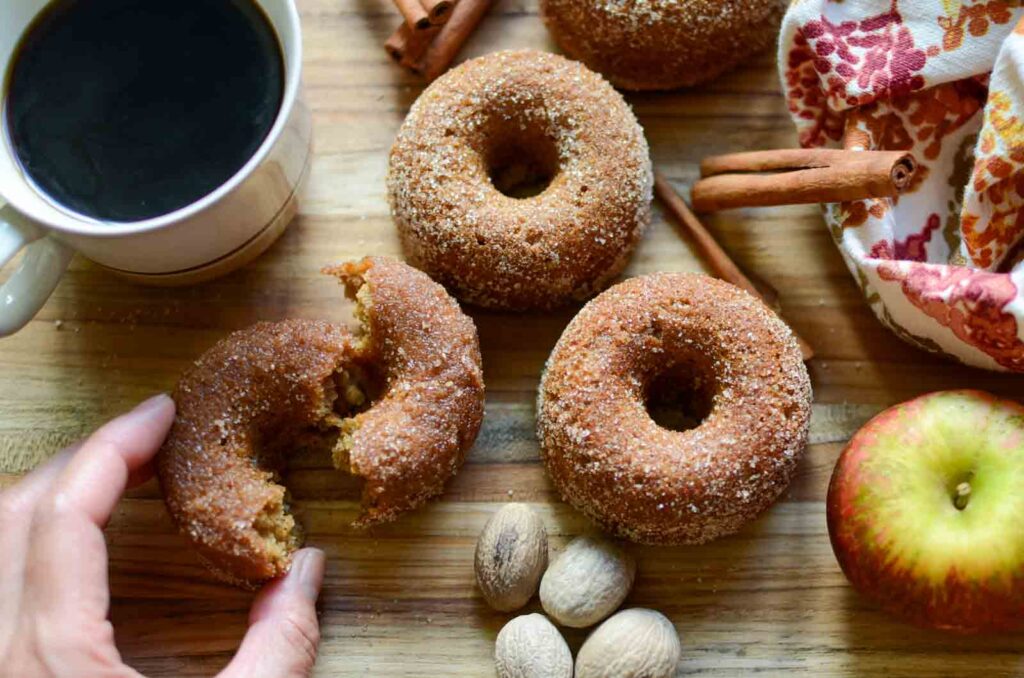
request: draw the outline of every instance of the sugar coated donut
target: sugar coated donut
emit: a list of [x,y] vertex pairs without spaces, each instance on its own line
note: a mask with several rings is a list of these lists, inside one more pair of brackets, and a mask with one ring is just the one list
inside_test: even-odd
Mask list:
[[541,13],[549,30],[563,51],[602,74],[618,87],[633,90],[672,89],[708,81],[733,68],[753,54],[766,48],[776,40],[781,19],[788,3],[784,0],[541,0]]
[[[649,221],[653,178],[647,143],[638,122],[625,101],[606,81],[581,65],[555,55],[533,51],[505,51],[468,61],[434,82],[415,102],[392,148],[387,182],[392,211],[408,261],[431,275],[462,300],[479,306],[511,310],[544,309],[588,298],[608,285],[622,270]],[[524,185],[541,192],[526,197]]]
[[326,270],[339,277],[356,301],[363,332],[356,337],[343,327],[320,321],[298,320],[259,324],[228,336],[208,351],[184,374],[174,393],[178,415],[158,458],[159,477],[170,514],[213,570],[225,579],[248,587],[285,572],[302,537],[277,474],[289,452],[305,445],[330,449],[334,465],[363,482],[361,525],[388,520],[440,493],[446,480],[456,472],[478,432],[483,413],[483,385],[479,347],[475,327],[443,289],[419,271],[390,259],[371,258]]
[[[787,486],[805,445],[810,417],[811,387],[797,344],[789,328],[760,301],[731,285],[702,275],[662,273],[632,279],[615,286],[587,304],[565,330],[549,359],[538,395],[538,432],[547,471],[566,500],[614,534],[646,544],[697,544],[732,533],[768,507]],[[671,430],[656,423],[648,411],[649,399],[658,389],[680,390],[690,392],[699,409],[707,413],[700,424],[688,430]]]

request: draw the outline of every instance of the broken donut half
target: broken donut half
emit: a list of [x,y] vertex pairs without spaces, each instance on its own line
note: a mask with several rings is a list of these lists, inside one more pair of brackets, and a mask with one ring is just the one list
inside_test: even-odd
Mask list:
[[170,515],[219,577],[248,588],[286,572],[303,536],[289,508],[287,490],[280,482],[279,469],[295,449],[312,446],[330,448],[334,466],[362,481],[362,512],[355,524],[363,526],[390,520],[441,493],[446,481],[456,473],[479,431],[484,411],[484,388],[477,328],[445,290],[420,271],[390,258],[368,258],[323,270],[339,279],[354,302],[361,329],[354,334],[342,326],[314,319],[255,324],[218,342],[184,373],[174,393],[178,416],[158,456],[159,477]]

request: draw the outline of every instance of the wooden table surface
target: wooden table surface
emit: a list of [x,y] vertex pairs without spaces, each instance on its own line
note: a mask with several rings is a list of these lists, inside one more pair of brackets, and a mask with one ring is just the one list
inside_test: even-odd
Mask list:
[[[813,206],[727,212],[706,221],[742,267],[779,288],[785,316],[818,351],[810,367],[816,394],[810,446],[784,499],[739,535],[697,548],[630,548],[639,560],[639,580],[627,604],[658,608],[675,622],[685,645],[680,674],[739,675],[755,671],[769,674],[921,676],[1008,675],[1020,664],[1021,635],[962,638],[915,630],[879,614],[847,587],[828,545],[823,502],[832,465],[849,434],[880,408],[929,390],[970,386],[1019,396],[1024,379],[958,367],[904,345],[878,323],[866,307]],[[317,273],[321,265],[373,253],[399,254],[383,190],[387,153],[400,122],[423,85],[388,61],[380,45],[399,20],[387,0],[300,0],[306,43],[305,87],[315,118],[316,157],[300,217],[270,251],[244,270],[200,287],[166,290],[129,285],[78,257],[40,315],[16,336],[0,341],[0,486],[12,483],[40,460],[151,393],[172,388],[182,368],[229,331],[260,321],[294,317],[348,319],[349,308],[336,284]],[[321,603],[323,636],[316,676],[491,676],[494,635],[511,616],[490,611],[475,590],[472,563],[475,538],[489,515],[509,499],[532,503],[546,520],[555,548],[587,527],[587,520],[559,501],[540,464],[533,429],[533,400],[542,364],[575,309],[547,315],[506,315],[473,311],[482,341],[488,413],[480,438],[441,502],[364,534],[348,527],[358,500],[355,485],[323,459],[296,459],[287,477],[312,543],[326,550],[330,562]],[[243,634],[250,595],[214,582],[170,524],[154,482],[122,501],[108,531],[111,558],[112,616],[124,658],[148,676],[209,676],[226,663]],[[739,71],[695,91],[628,96],[649,138],[655,165],[682,189],[693,183],[701,157],[715,152],[791,146],[796,142],[776,80],[773,54],[764,54]],[[462,57],[515,46],[553,49],[538,17],[536,0],[500,1]],[[660,211],[627,272],[702,270],[685,240]],[[585,634],[567,634],[575,651]]]

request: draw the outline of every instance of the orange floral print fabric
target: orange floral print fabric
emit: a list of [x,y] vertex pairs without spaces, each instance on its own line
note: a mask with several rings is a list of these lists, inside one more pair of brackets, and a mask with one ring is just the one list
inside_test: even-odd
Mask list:
[[922,167],[912,186],[897,198],[868,200],[824,206],[825,219],[844,258],[877,316],[906,341],[983,368],[1024,372],[1024,0],[796,0],[784,20],[779,59],[780,75],[801,145],[910,151]]

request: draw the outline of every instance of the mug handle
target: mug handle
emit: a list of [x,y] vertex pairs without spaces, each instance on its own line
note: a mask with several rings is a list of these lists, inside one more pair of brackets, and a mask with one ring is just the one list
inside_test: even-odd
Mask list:
[[25,249],[25,255],[18,268],[0,288],[0,337],[8,336],[19,330],[32,319],[53,291],[73,256],[74,250],[48,235],[40,228],[7,204],[0,208],[0,267],[6,265],[20,250]]

